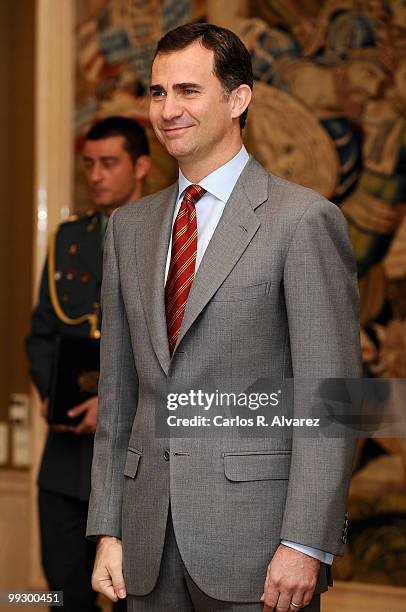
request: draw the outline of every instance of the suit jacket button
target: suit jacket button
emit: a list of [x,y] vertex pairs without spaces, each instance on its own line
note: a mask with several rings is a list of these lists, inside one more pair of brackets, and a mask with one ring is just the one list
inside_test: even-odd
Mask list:
[[165,450],[164,453],[164,457],[165,461],[169,461],[170,459],[170,452],[167,450]]

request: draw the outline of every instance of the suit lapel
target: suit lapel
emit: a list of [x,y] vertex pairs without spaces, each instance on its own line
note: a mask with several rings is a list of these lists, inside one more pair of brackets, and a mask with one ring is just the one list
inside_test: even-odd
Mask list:
[[[137,268],[144,310],[153,346],[158,359],[164,372],[168,374],[170,359],[166,322],[164,288],[164,281],[166,261],[172,225],[173,212],[178,194],[178,185],[177,183],[157,194],[155,199],[151,201],[150,207],[146,213],[143,225],[137,222],[136,237],[136,254]],[[143,231],[138,230],[142,225]]]
[[175,349],[196,319],[235,266],[261,225],[254,209],[268,198],[268,173],[251,157],[239,178],[227,203],[222,216],[209,244],[195,277],[189,296],[183,321]]

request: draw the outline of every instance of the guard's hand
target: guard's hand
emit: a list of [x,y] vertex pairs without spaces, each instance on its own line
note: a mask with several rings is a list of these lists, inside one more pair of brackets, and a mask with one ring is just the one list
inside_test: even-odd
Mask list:
[[261,599],[264,603],[264,612],[294,612],[303,607],[308,605],[312,599],[318,576],[320,563],[317,559],[289,547],[280,544],[268,566],[267,574],[264,587],[264,593]]
[[114,602],[126,598],[126,590],[122,570],[122,547],[121,540],[115,537],[109,536],[101,536],[97,544],[95,562],[91,582],[93,590],[101,593]]
[[70,427],[70,431],[78,435],[89,434],[93,434],[96,430],[98,406],[98,397],[95,396],[75,407],[67,412],[68,416],[72,418],[84,414],[83,418],[78,425]]

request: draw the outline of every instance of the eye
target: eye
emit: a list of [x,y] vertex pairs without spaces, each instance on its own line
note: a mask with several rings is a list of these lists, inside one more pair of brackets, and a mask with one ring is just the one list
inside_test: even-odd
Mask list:
[[151,92],[151,97],[155,98],[164,97],[165,94],[164,90],[155,90]]
[[197,93],[198,93],[198,91],[194,89],[188,88],[183,90],[185,94],[190,95]]
[[108,169],[112,168],[117,164],[118,160],[114,159],[106,159],[108,160],[103,160],[103,167]]

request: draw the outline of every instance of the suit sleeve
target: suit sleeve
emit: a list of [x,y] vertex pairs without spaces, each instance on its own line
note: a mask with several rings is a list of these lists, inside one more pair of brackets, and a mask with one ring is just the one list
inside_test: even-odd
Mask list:
[[[361,374],[361,357],[359,339],[359,301],[355,258],[349,241],[346,223],[339,208],[324,199],[308,207],[298,223],[286,257],[284,271],[284,286],[294,378],[306,382],[300,385],[294,379],[294,412],[297,417],[313,416],[314,392],[323,378],[358,378]],[[317,438],[294,434],[292,444],[292,458],[281,538],[338,555],[343,555],[343,531],[346,520],[345,512],[355,446],[355,440],[349,436],[338,438],[325,437],[322,433]]]
[[48,396],[50,383],[52,365],[54,353],[54,341],[58,328],[58,321],[51,303],[49,292],[48,277],[48,257],[44,266],[41,280],[38,303],[32,314],[31,323],[31,330],[26,339],[26,349],[30,365],[30,375],[42,399]]
[[120,287],[119,266],[114,237],[114,224],[115,218],[114,213],[109,221],[104,251],[102,291],[101,298],[102,317],[98,419],[95,437],[92,470],[92,483],[86,536],[94,540],[99,535],[109,535],[121,538],[121,516],[123,476],[129,438],[137,406],[138,388],[138,379],[133,357],[130,333]]

